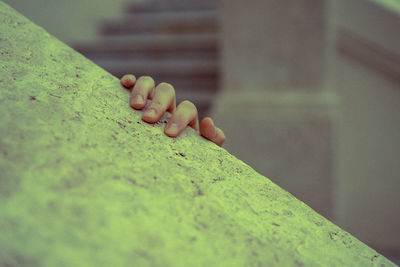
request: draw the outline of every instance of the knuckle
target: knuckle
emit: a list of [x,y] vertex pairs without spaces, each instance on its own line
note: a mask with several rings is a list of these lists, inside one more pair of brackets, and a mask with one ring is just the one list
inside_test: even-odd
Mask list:
[[150,107],[162,107],[163,105],[163,103],[158,99],[153,99],[150,105],[152,106]]

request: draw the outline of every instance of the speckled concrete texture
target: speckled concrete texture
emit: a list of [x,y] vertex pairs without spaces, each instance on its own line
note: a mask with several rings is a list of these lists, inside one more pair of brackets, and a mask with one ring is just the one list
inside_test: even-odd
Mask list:
[[0,1],[0,262],[0,266],[393,266],[391,262],[318,214],[301,202],[222,148],[206,140],[189,127],[176,140],[163,135],[164,119],[153,125],[142,122],[141,113],[128,106],[129,92],[119,86],[119,80],[68,47]]

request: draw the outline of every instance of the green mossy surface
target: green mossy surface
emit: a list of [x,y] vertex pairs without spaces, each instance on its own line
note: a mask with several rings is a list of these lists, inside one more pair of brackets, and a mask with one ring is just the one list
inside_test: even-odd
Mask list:
[[165,121],[150,125],[141,120],[141,112],[128,107],[129,92],[121,87],[118,78],[112,76],[26,19],[4,3],[0,2],[0,248],[0,266],[329,266],[393,266],[391,262],[323,217],[222,148],[206,140],[189,127],[177,138],[168,138],[163,132]]

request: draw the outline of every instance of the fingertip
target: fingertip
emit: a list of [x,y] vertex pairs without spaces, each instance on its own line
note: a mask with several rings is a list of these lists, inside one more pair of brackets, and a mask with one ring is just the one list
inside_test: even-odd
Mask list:
[[143,121],[147,123],[153,124],[157,122],[158,120],[152,117],[146,116],[144,113],[141,118],[142,120]]
[[177,134],[172,134],[166,130],[164,130],[164,134],[171,138],[175,138],[179,135]]
[[216,144],[221,147],[223,143],[224,143],[226,139],[225,135],[221,129],[217,127],[216,128],[217,135],[216,136],[212,141]]
[[201,121],[200,128],[200,134],[211,141],[215,142],[214,141],[218,136],[218,132],[216,127],[215,127],[213,122],[211,118],[210,117],[206,117]]
[[214,127],[214,123],[212,119],[210,117],[207,117],[203,118],[203,119],[200,124],[200,130],[206,130],[210,128],[210,124],[213,128]]
[[131,95],[130,101],[130,105],[132,108],[141,110],[142,109],[146,106],[146,100],[145,102],[143,96],[139,95],[133,96],[135,95]]
[[[213,118],[209,118],[210,124],[211,124],[210,131],[210,138],[211,136],[212,140],[214,140],[218,138],[219,135],[220,137],[220,132],[223,132],[217,127],[216,127],[212,119]],[[217,130],[219,129],[220,131]]]
[[226,138],[226,137],[224,133],[221,128],[216,127],[216,129],[219,135],[224,142]]
[[209,121],[212,126],[215,127],[214,121],[213,121],[211,117],[206,117]]
[[128,74],[124,75],[121,79],[121,85],[122,85],[127,88],[131,88],[135,85],[136,81],[136,77],[134,75],[130,74]]
[[145,106],[146,105],[134,103],[135,102],[131,101],[130,104],[131,107],[137,110],[142,110]]
[[164,132],[167,136],[172,137],[176,137],[180,134],[181,130],[178,124],[177,123],[169,122],[166,126],[164,130]]
[[200,132],[202,136],[219,146],[222,146],[226,139],[226,137],[224,133],[220,128],[216,127],[215,126],[212,119],[208,117],[203,119],[201,125]]

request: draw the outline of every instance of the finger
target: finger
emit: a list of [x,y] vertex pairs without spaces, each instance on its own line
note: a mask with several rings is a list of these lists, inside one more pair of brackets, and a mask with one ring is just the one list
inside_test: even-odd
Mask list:
[[121,85],[125,87],[126,88],[130,89],[135,85],[136,81],[136,77],[134,75],[130,74],[128,74],[124,75],[121,79]]
[[155,87],[154,80],[149,76],[141,76],[136,82],[131,94],[130,102],[130,106],[136,109],[142,109],[146,106],[146,102],[148,98],[152,99],[152,96],[154,92],[154,85]]
[[164,131],[165,134],[171,137],[175,137],[179,135],[186,127],[188,125],[197,131],[199,130],[198,114],[196,106],[192,102],[185,100],[180,103],[167,124]]
[[200,125],[200,134],[206,138],[207,139],[213,142],[219,146],[223,146],[222,145],[226,139],[225,135],[222,130],[214,125],[213,120],[209,117],[205,117],[202,121]]
[[155,90],[154,96],[152,98],[153,100],[147,108],[142,117],[143,120],[150,123],[154,123],[160,120],[160,118],[164,115],[166,111],[170,112],[171,114],[175,112],[176,106],[176,99],[174,87],[171,84],[163,82],[158,85]]

